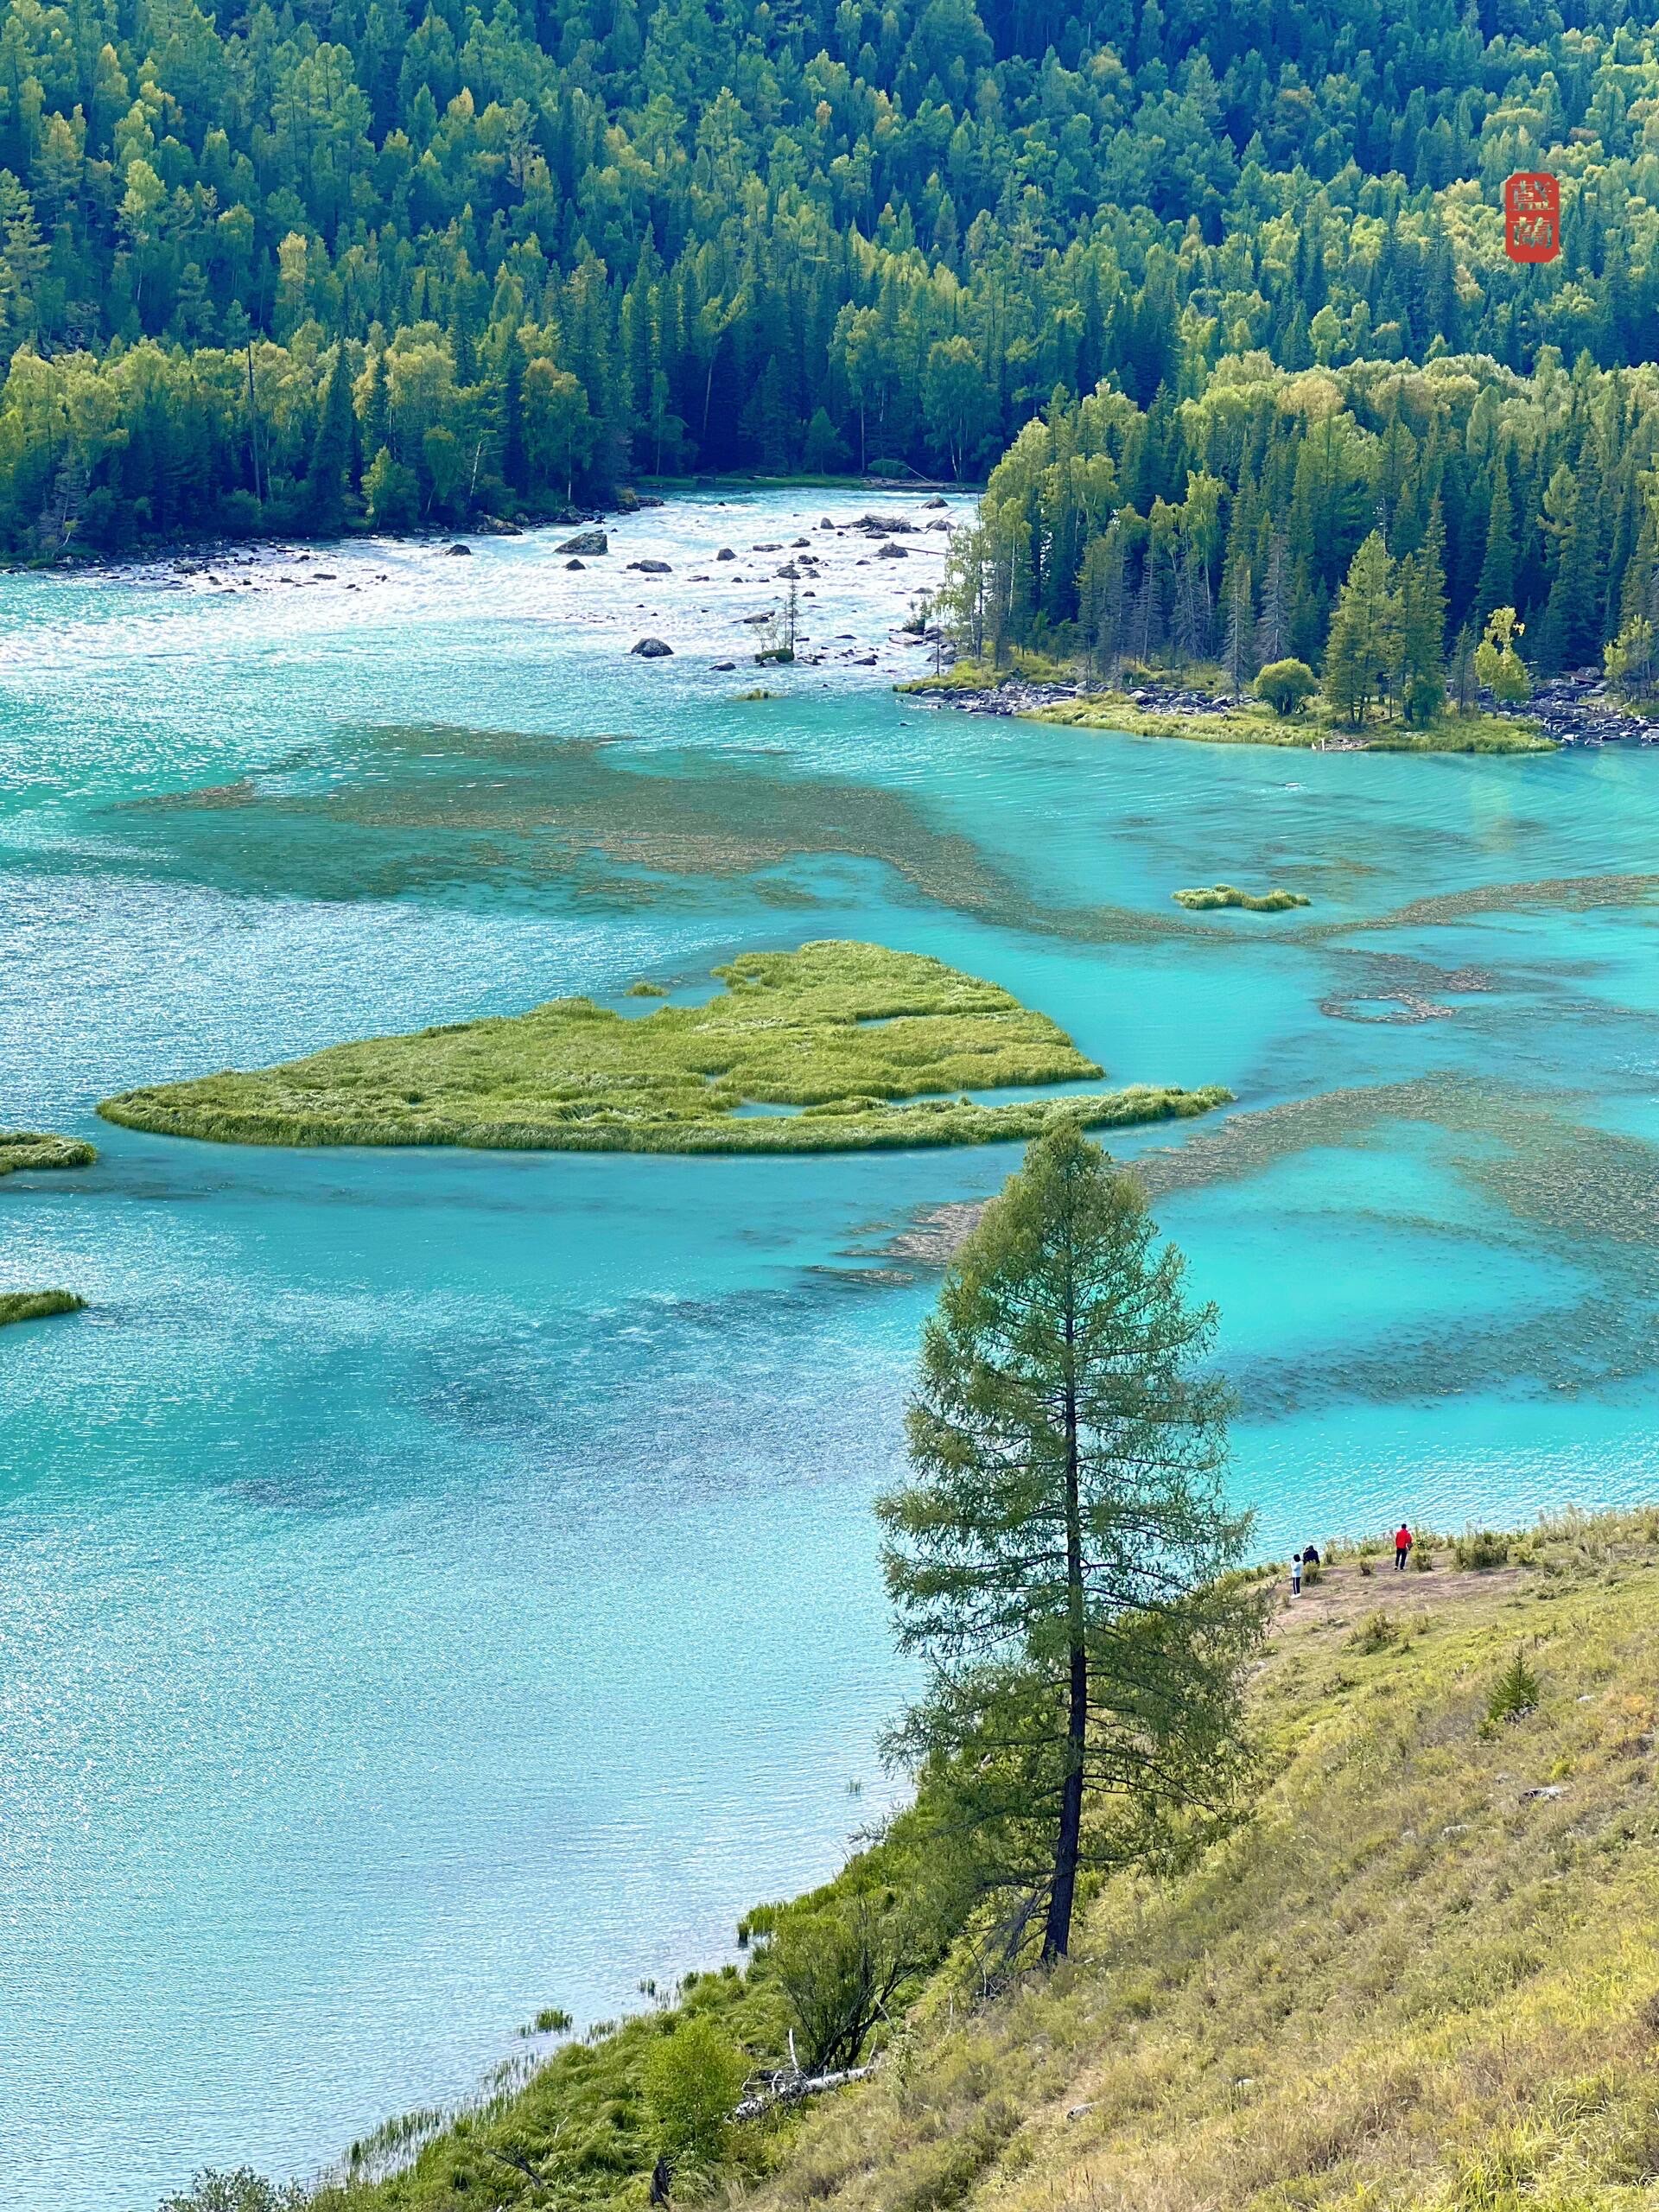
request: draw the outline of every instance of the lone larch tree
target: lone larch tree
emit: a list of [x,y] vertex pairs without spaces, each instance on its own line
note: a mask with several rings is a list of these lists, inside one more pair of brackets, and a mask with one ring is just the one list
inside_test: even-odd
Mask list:
[[1178,1808],[1217,1807],[1231,1794],[1241,1766],[1241,1684],[1264,1620],[1260,1589],[1228,1572],[1241,1561],[1249,1526],[1222,1494],[1230,1391],[1206,1366],[1215,1310],[1187,1301],[1181,1255],[1159,1239],[1140,1186],[1067,1119],[1044,1133],[957,1255],[924,1337],[918,1386],[907,1418],[912,1479],[878,1503],[901,1646],[931,1662],[931,1684],[899,1733],[899,1746],[952,1798],[981,1847],[987,1886],[1018,1893],[1007,1941],[1017,1953],[1041,1914],[1046,1962],[1068,1952],[1080,1869],[1133,1854],[1159,1816]]

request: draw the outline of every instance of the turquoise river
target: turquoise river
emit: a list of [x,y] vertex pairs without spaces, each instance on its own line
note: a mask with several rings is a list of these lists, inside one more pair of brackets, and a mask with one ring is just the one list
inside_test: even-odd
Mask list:
[[[1122,1141],[1222,1317],[1221,1351],[1243,1396],[1231,1478],[1265,1548],[1411,1516],[1446,1528],[1659,1490],[1659,755],[1415,760],[1147,741],[927,709],[890,688],[927,656],[890,632],[941,567],[940,516],[911,499],[905,567],[848,529],[867,499],[810,493],[682,501],[613,526],[612,551],[571,572],[552,535],[209,561],[206,567],[0,581],[0,1123],[94,1136],[96,1168],[0,1183],[0,1287],[68,1285],[88,1311],[0,1335],[0,2202],[9,2212],[144,2212],[204,2164],[311,2175],[389,2113],[474,2093],[540,2005],[610,2017],[650,1978],[728,1955],[742,1909],[821,1878],[893,1790],[875,1745],[906,1687],[886,1624],[868,1501],[895,1471],[912,1347],[935,1289],[934,1210],[989,1194],[1016,1163],[1008,1150],[750,1160],[233,1150],[103,1127],[94,1105],[114,1090],[583,990],[613,1001],[642,976],[691,998],[734,951],[849,935],[941,956],[1052,1014],[1118,1082],[1225,1083],[1238,1104],[1207,1122]],[[801,602],[809,659],[741,701],[782,550],[803,537],[819,557]],[[1171,892],[1219,878],[1308,893],[1303,912],[1183,914]]]

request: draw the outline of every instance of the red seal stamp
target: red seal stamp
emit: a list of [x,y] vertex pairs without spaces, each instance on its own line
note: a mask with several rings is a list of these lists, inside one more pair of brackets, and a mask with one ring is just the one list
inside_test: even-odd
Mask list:
[[1521,172],[1510,175],[1504,185],[1505,245],[1509,258],[1518,264],[1541,264],[1553,260],[1560,254],[1560,183],[1554,175],[1541,172]]

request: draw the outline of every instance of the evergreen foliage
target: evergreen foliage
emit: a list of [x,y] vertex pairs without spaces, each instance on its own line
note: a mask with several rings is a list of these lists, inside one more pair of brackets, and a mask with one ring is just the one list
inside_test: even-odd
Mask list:
[[[1058,391],[994,468],[975,526],[955,532],[939,613],[964,655],[1006,662],[1019,649],[1085,657],[1090,674],[1114,684],[1152,666],[1209,666],[1236,693],[1248,668],[1298,659],[1325,676],[1347,720],[1383,715],[1422,728],[1441,714],[1449,688],[1459,712],[1474,704],[1472,646],[1459,661],[1459,640],[1507,607],[1529,639],[1527,658],[1546,673],[1596,664],[1629,623],[1659,622],[1659,367],[1598,370],[1586,352],[1571,372],[1547,348],[1524,376],[1487,357],[1437,357],[1422,365],[1376,360],[1291,372],[1259,349],[1218,359],[1146,407],[1109,382],[1078,399]],[[1366,585],[1365,620],[1382,628],[1361,644],[1350,578]],[[1334,679],[1327,664],[1336,613],[1350,599],[1337,641],[1347,664]],[[1374,537],[1389,568],[1370,552],[1355,576],[1355,558]]]
[[[1573,10],[1339,0],[1325,11],[1163,8],[1156,0],[1084,0],[1068,11],[1028,0],[978,12],[969,0],[737,0],[713,13],[693,0],[335,1],[209,14],[192,0],[146,9],[15,0],[0,29],[0,550],[119,549],[178,532],[408,526],[609,494],[633,472],[894,463],[966,474],[984,468],[1056,391],[1090,393],[1103,377],[1152,426],[1120,501],[1185,503],[1186,410],[1231,364],[1259,358],[1294,375],[1463,359],[1501,397],[1550,362],[1618,373],[1659,354],[1659,156],[1649,137],[1659,64],[1642,23],[1605,0]],[[1514,546],[1487,469],[1491,423],[1444,468],[1453,606],[1461,617],[1491,547],[1480,607],[1540,605],[1568,554],[1550,652],[1583,655],[1638,533],[1639,474],[1652,455],[1640,368],[1586,470],[1584,404],[1548,441],[1506,440]],[[1257,660],[1318,657],[1318,613],[1376,514],[1341,424],[1297,483],[1276,583],[1268,546],[1252,554]],[[1503,256],[1499,188],[1510,169],[1543,166],[1562,175],[1563,254],[1548,268],[1516,269]],[[1242,614],[1242,594],[1203,591],[1180,532],[1157,541],[1187,630]],[[1396,559],[1422,523],[1408,486],[1384,531]],[[1542,499],[1564,460],[1580,523]],[[1075,599],[1082,542],[1062,553],[1060,597]],[[1255,450],[1247,509],[1254,526],[1269,457]]]
[[987,1885],[1013,1897],[1004,1946],[1015,1957],[1039,1921],[1044,1960],[1067,1953],[1080,1870],[1142,1856],[1150,1828],[1172,1808],[1221,1808],[1239,1770],[1243,1674],[1263,1625],[1262,1592],[1224,1577],[1242,1558],[1249,1524],[1223,1501],[1228,1389],[1205,1365],[1216,1315],[1185,1300],[1180,1255],[1158,1243],[1139,1185],[1065,1120],[1042,1135],[957,1255],[924,1337],[918,1389],[907,1421],[912,1479],[877,1507],[890,1539],[885,1561],[904,1648],[930,1660],[932,1681],[899,1739],[976,1840]]

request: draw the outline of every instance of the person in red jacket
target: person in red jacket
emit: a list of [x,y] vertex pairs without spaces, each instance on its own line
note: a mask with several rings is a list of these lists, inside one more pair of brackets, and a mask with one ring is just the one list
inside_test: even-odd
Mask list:
[[1395,1541],[1396,1570],[1403,1570],[1406,1567],[1414,1540],[1408,1525],[1402,1522],[1395,1533]]

